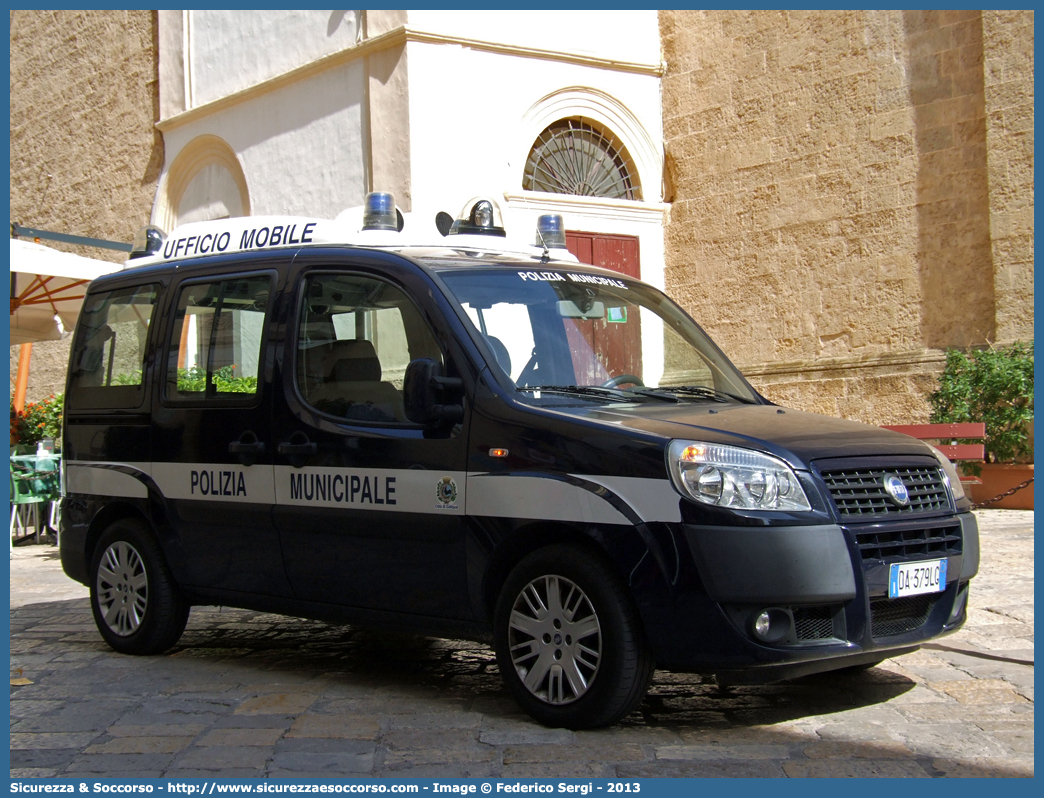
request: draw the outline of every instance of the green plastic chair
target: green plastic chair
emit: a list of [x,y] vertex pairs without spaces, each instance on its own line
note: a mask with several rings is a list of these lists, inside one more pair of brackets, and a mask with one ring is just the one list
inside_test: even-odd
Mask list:
[[43,525],[41,520],[42,510],[59,496],[59,474],[58,470],[44,469],[38,470],[12,460],[10,461],[11,545],[12,553],[15,540],[21,531],[23,539],[30,535],[28,522],[22,518],[22,508],[32,508],[36,540],[38,544]]

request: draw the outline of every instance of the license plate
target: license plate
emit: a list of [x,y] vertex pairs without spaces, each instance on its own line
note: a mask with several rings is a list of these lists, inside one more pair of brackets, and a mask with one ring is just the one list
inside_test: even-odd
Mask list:
[[892,598],[931,593],[941,592],[945,590],[947,566],[947,559],[936,560],[908,563],[895,563],[890,566],[888,596]]

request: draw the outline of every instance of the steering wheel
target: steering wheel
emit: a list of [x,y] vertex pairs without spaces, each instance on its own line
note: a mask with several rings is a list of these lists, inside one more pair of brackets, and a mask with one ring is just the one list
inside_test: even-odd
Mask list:
[[611,388],[626,384],[631,384],[644,388],[644,384],[638,376],[630,374],[623,374],[612,378],[601,384],[602,388]]

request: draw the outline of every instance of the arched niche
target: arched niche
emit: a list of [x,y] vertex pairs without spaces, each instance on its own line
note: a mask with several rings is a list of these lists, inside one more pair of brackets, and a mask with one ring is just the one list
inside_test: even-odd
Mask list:
[[250,199],[244,172],[234,151],[224,140],[217,136],[206,134],[192,139],[177,155],[166,174],[159,190],[157,204],[152,221],[168,232],[179,224],[222,218],[250,215]]

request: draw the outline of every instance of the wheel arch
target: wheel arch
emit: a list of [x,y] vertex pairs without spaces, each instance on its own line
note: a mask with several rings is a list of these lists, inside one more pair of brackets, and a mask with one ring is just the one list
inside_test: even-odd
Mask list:
[[121,501],[106,504],[90,522],[85,540],[85,564],[90,568],[98,541],[107,529],[116,522],[127,518],[133,518],[141,521],[149,530],[155,534],[152,524],[143,512],[132,503]]
[[[482,585],[482,605],[487,617],[491,622],[500,592],[512,569],[524,558],[535,551],[553,545],[570,545],[603,561],[627,588],[629,567],[621,559],[610,555],[604,542],[606,531],[598,527],[580,528],[563,522],[551,521],[538,521],[518,527],[499,543],[492,552],[484,574]],[[635,533],[636,548],[639,543],[644,549],[644,544],[639,536]]]

